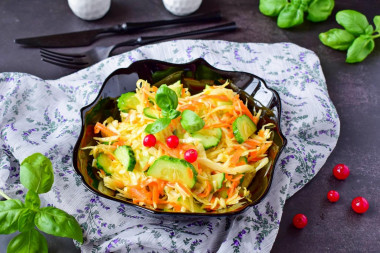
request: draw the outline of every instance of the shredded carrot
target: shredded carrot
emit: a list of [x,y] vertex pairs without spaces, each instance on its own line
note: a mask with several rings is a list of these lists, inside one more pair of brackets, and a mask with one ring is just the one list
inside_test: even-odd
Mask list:
[[148,170],[148,169],[150,166],[150,164],[148,163],[146,163],[143,168],[142,170],[144,171]]
[[123,189],[124,187],[124,183],[122,181],[118,180],[116,180],[115,183],[116,187],[120,189]]
[[181,97],[183,97],[184,96],[186,92],[185,88],[182,88],[181,93]]
[[160,141],[157,140],[156,144],[167,154],[173,157],[177,157],[177,158],[179,157],[179,153],[177,149],[172,149],[168,148],[165,144]]
[[179,182],[177,182],[178,186],[188,194],[191,195],[191,192],[186,186]]
[[247,164],[243,161],[236,163],[236,166],[239,166]]
[[124,140],[120,140],[118,141],[113,143],[112,146],[116,147],[125,145],[125,141]]
[[202,99],[217,99],[223,101],[232,101],[225,95],[203,95],[199,98]]
[[242,101],[240,99],[240,105],[242,110],[245,115],[246,115],[254,122],[255,120],[251,112],[250,111]]
[[209,196],[210,193],[212,189],[212,186],[210,182],[208,181],[206,181],[207,184],[206,189],[201,193],[197,195],[200,197],[205,197]]
[[232,179],[233,182],[238,181],[240,181],[243,176],[243,174],[239,174],[241,175],[238,175]]
[[115,156],[110,153],[105,154],[112,160],[116,160]]
[[253,117],[252,121],[257,125],[259,121],[259,117],[257,116],[253,116]]
[[230,163],[233,166],[235,166],[238,162],[240,158],[240,157],[244,151],[244,149],[240,148],[238,148],[234,153],[231,158]]
[[94,128],[94,133],[97,134],[100,132],[101,132],[102,136],[107,137],[119,135],[108,128],[104,125],[99,122],[97,122]]
[[238,181],[233,181],[233,182],[228,191],[228,198],[231,198],[232,197],[234,193],[236,188],[240,182]]
[[193,178],[194,177],[193,170],[191,168],[187,168],[187,170],[189,178]]
[[206,129],[210,129],[224,127],[228,127],[231,125],[227,123],[216,123],[218,124],[208,125],[203,128]]

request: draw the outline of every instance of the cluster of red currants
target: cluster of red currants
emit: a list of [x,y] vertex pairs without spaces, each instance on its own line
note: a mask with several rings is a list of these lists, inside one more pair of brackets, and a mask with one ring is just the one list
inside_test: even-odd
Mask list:
[[[194,149],[188,149],[184,154],[184,158],[187,162],[192,163],[196,161],[198,155],[196,150]],[[157,141],[155,136],[152,134],[148,134],[150,135],[146,135],[143,140],[143,145],[146,147],[153,147],[155,146]],[[173,135],[167,137],[166,142],[167,146],[172,149],[176,149],[179,144],[179,139],[177,136]]]
[[[354,198],[351,203],[351,206],[354,211],[361,214],[366,212],[369,208],[369,204],[367,200],[363,197],[359,196],[359,197]],[[349,169],[346,165],[342,164],[337,164],[333,169],[333,174],[336,179],[340,180],[344,180],[348,177],[350,173]],[[307,217],[303,214],[296,214],[293,219],[293,225],[298,228],[304,228],[307,224]],[[330,202],[336,202],[339,200],[340,196],[338,192],[334,190],[332,190],[327,193],[327,197]]]

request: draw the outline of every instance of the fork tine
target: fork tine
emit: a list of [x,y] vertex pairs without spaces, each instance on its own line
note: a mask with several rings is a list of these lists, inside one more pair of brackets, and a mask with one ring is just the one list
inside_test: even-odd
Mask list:
[[[49,58],[53,60],[60,60],[64,61],[63,60],[67,62],[68,63],[74,62],[75,59],[78,59],[78,58],[67,57],[65,56],[55,55],[47,53],[43,52],[45,51],[40,51],[40,55],[43,57]],[[79,59],[80,60],[80,57]]]
[[76,58],[85,57],[85,55],[83,54],[67,54],[53,51],[45,49],[46,48],[40,48],[40,52],[44,51],[46,53],[54,55],[64,56],[68,57],[72,57]]
[[42,53],[41,52],[41,57],[45,59],[47,59],[53,61],[59,62],[65,64],[79,65],[79,66],[88,64],[87,62],[83,61],[76,61],[73,59],[66,59],[58,57],[51,57],[50,55],[46,55]]
[[78,65],[62,63],[52,60],[47,59],[45,58],[41,58],[42,61],[55,65],[56,65],[67,68],[74,69],[81,69],[86,67],[90,65],[89,64],[83,65]]

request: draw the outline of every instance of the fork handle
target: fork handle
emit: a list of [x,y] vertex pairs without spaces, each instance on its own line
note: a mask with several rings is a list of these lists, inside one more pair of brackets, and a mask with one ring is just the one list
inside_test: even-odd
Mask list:
[[196,15],[168,20],[161,20],[145,22],[128,22],[121,24],[115,26],[111,28],[106,30],[105,32],[112,32],[119,33],[134,32],[149,28],[157,27],[161,26],[177,24],[190,23],[199,23],[215,21],[220,21],[222,18],[220,11],[205,13]]

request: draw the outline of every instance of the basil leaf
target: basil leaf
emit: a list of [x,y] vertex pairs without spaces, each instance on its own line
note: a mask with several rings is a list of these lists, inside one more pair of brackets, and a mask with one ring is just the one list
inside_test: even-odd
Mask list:
[[48,253],[48,246],[47,242],[45,238],[40,232],[35,229],[31,229],[33,230],[26,231],[19,234],[12,239],[8,245],[7,249],[7,253],[16,253],[14,252],[21,253]]
[[373,35],[372,34],[374,30],[372,25],[368,25],[365,30],[365,34],[369,35]]
[[366,35],[361,35],[360,37],[356,38],[352,44],[348,49],[346,61],[348,63],[354,63],[363,61],[372,51],[374,49],[375,45],[374,41],[370,36]]
[[36,214],[35,219],[35,223],[38,229],[46,233],[56,236],[66,237],[71,238],[83,243],[83,236],[82,231],[80,226],[74,217],[59,209],[54,207],[49,206],[43,208]]
[[40,207],[40,200],[39,195],[32,191],[28,191],[25,198],[25,206],[31,209],[39,209]]
[[54,181],[54,175],[51,161],[43,155],[39,153],[35,153],[28,157],[21,163],[20,172],[20,179],[22,184],[29,190],[39,194],[48,192],[51,188]]
[[182,117],[180,122],[183,128],[187,131],[191,133],[201,130],[204,126],[205,124],[204,120],[199,117],[196,113],[190,110],[184,110],[182,113]]
[[337,50],[347,50],[354,40],[355,38],[352,34],[347,31],[343,29],[339,29],[335,28],[323,33],[319,34],[319,38],[323,44]]
[[308,7],[307,11],[308,13],[307,19],[313,22],[320,22],[326,20],[331,14],[335,4],[334,0],[313,0]]
[[288,3],[287,0],[260,0],[259,7],[260,12],[265,15],[268,16],[278,16],[280,12],[285,6]]
[[18,228],[18,220],[20,216],[26,209],[21,201],[16,199],[11,199],[4,201],[0,201],[0,234],[10,234],[16,232]]
[[176,110],[170,110],[170,112],[162,111],[163,116],[166,117],[167,117],[173,120],[174,119],[181,115],[181,112]]
[[304,12],[295,5],[291,4],[289,4],[285,6],[285,7],[280,13],[278,17],[277,22],[278,27],[283,28],[289,28],[300,24],[303,23],[304,19]]
[[380,15],[378,15],[374,17],[373,21],[375,25],[376,29],[375,30],[380,32]]
[[364,15],[359,12],[352,10],[342,10],[344,11],[339,11],[336,15],[336,21],[341,25],[349,32],[356,36],[358,36],[362,34],[365,34],[365,30],[369,24],[367,19],[365,15]]
[[145,129],[145,132],[150,134],[154,134],[159,132],[166,128],[171,123],[171,119],[167,118],[162,118],[158,119],[154,122],[150,124],[147,125]]
[[178,97],[176,93],[172,89],[168,88],[168,86],[164,84],[159,87],[156,93],[155,99],[158,106],[163,110],[169,111],[173,109],[174,110],[177,108],[178,104]]
[[18,222],[18,229],[20,232],[24,232],[32,229],[35,227],[34,220],[36,213],[36,212],[30,209],[26,209],[19,217]]

